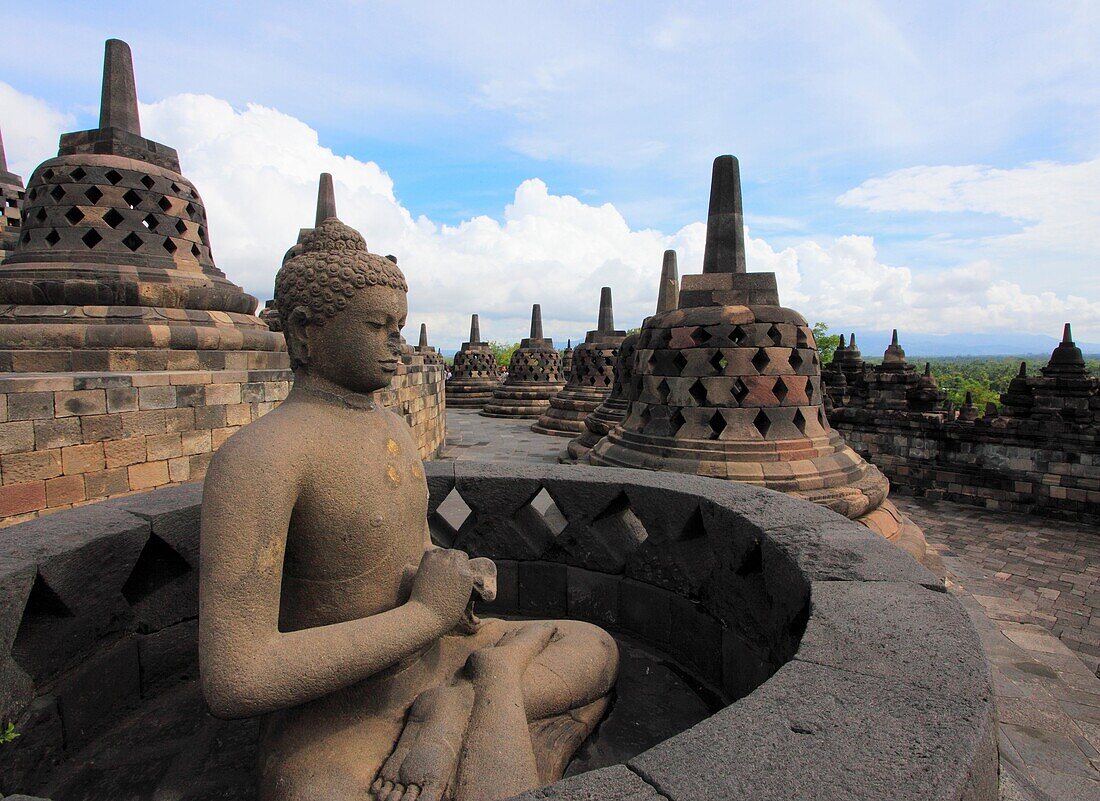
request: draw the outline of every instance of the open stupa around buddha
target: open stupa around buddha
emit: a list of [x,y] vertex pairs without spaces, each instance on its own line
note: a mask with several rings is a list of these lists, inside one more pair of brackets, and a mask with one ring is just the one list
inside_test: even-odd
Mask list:
[[625,330],[615,330],[614,324],[611,287],[602,287],[596,329],[587,332],[585,341],[574,349],[571,369],[566,386],[551,398],[549,407],[532,427],[533,431],[544,434],[573,437],[584,430],[584,421],[611,393],[615,380],[615,367],[621,344],[626,335]]
[[922,559],[928,555],[923,533],[888,501],[889,482],[878,469],[857,455],[829,425],[823,406],[820,363],[812,332],[802,315],[780,306],[774,273],[747,272],[739,165],[734,156],[720,156],[714,161],[703,273],[682,278],[678,308],[647,319],[638,338],[634,379],[628,390],[629,411],[621,427],[613,430],[592,448],[589,458],[593,464],[680,472],[746,482],[797,495],[863,523]]
[[492,397],[493,391],[500,386],[500,370],[490,346],[480,340],[479,314],[471,314],[469,340],[463,343],[454,358],[452,375],[446,384],[446,403],[449,408],[482,408]]

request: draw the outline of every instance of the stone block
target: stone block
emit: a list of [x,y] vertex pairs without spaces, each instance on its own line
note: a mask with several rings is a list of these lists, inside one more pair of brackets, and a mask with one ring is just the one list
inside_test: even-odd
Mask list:
[[87,443],[118,439],[124,437],[121,414],[114,414],[86,416],[79,418],[83,441]]
[[46,505],[49,507],[68,506],[86,499],[84,476],[80,475],[66,475],[45,481]]
[[195,425],[196,429],[206,429],[211,430],[226,426],[225,406],[200,406],[195,408]]
[[107,410],[111,413],[134,411],[138,409],[138,397],[139,389],[132,387],[118,387],[106,389]]
[[662,801],[668,801],[668,797],[662,794],[625,766],[620,764],[566,778],[554,784],[515,796],[514,801]]
[[170,477],[167,461],[154,461],[131,465],[128,469],[128,479],[131,490],[138,490],[149,489],[169,483]]
[[228,426],[240,426],[247,425],[252,419],[251,407],[246,403],[226,405],[226,418]]
[[129,436],[157,434],[166,433],[166,418],[164,410],[144,410],[140,411],[122,413],[123,436]]
[[65,475],[72,475],[100,471],[106,468],[104,443],[93,443],[66,447],[61,450],[63,470]]
[[546,562],[518,562],[518,609],[521,613],[545,617],[552,616],[564,616],[568,610],[567,589],[567,574],[565,565]]
[[75,417],[61,418],[35,421],[33,424],[34,428],[34,449],[41,450],[53,448],[60,448],[81,443],[83,439],[80,419]]
[[207,452],[211,451],[211,432],[208,430],[193,430],[183,432],[181,436],[181,446],[183,454],[190,455]]
[[198,665],[197,620],[188,620],[153,633],[140,636],[138,641],[141,670],[142,694],[147,697],[154,690],[167,684],[197,675]]
[[20,392],[8,394],[8,421],[14,421],[44,419],[52,419],[55,415],[54,392],[41,391],[43,392]]
[[40,480],[0,486],[0,517],[6,518],[35,511],[46,507],[45,482]]
[[190,476],[190,459],[185,456],[169,459],[169,475],[172,482],[183,482],[188,480]]
[[84,478],[86,495],[88,499],[100,499],[129,492],[128,473],[125,467],[116,468],[85,474]]
[[106,397],[105,389],[95,389],[93,390],[84,390],[62,391],[55,393],[54,404],[54,416],[58,417],[103,414],[107,414]]
[[14,484],[28,481],[50,479],[62,474],[61,449],[49,449],[51,450],[12,454],[0,455],[0,470],[2,474],[4,484]]
[[140,702],[140,672],[137,641],[133,639],[126,639],[84,663],[80,668],[61,680],[56,689],[58,708],[64,729],[67,749],[76,750],[86,745],[127,711]]
[[668,644],[670,635],[671,623],[671,593],[656,587],[630,579],[622,579],[619,589],[619,623],[627,630],[643,638],[658,644]]
[[103,443],[103,449],[105,460],[106,469],[124,467],[146,461],[147,453],[144,435],[125,439]]
[[165,460],[178,457],[183,454],[182,448],[181,433],[168,433],[148,436],[145,441],[149,461]]
[[213,450],[217,450],[229,437],[239,429],[239,426],[230,426],[228,427],[218,428],[211,430],[211,446]]
[[241,403],[241,385],[237,383],[212,383],[205,386],[205,403],[209,406],[239,404]]
[[571,566],[567,570],[567,586],[568,616],[573,619],[587,620],[598,624],[615,626],[619,621],[619,585],[622,577]]
[[673,596],[670,603],[670,653],[698,674],[701,678],[715,686],[720,686],[722,678],[722,625],[705,611],[689,600],[678,596]]
[[140,387],[139,392],[139,409],[144,410],[176,408],[177,403],[175,386],[167,386],[158,386]]
[[195,428],[195,409],[188,407],[183,408],[165,409],[165,421],[167,432],[181,432],[190,431]]
[[730,629],[724,629],[722,640],[722,689],[732,701],[747,695],[763,684],[774,671],[775,666],[766,659],[758,644]]
[[35,450],[35,423],[29,419],[15,422],[0,423],[0,454],[19,453]]

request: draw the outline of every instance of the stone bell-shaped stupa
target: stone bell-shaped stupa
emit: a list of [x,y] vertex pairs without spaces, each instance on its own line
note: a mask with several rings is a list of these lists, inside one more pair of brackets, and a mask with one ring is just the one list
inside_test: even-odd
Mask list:
[[21,210],[25,192],[22,178],[8,170],[2,135],[0,130],[0,263],[14,248],[19,240],[21,220]]
[[602,287],[599,307],[597,329],[587,332],[585,341],[574,349],[572,369],[565,387],[550,399],[550,406],[532,427],[535,432],[552,435],[574,437],[584,430],[584,419],[610,395],[615,381],[615,368],[620,346],[626,335],[625,330],[615,330],[614,325],[611,287]]
[[492,397],[493,391],[500,387],[499,370],[495,357],[489,345],[480,341],[479,314],[472,314],[469,341],[463,343],[460,349],[455,355],[452,375],[446,384],[446,403],[448,408],[482,408]]
[[[559,457],[559,461],[566,463],[586,462],[591,448],[611,431],[621,425],[628,411],[627,389],[633,382],[636,346],[639,334],[634,332],[625,338],[619,347],[615,367],[615,378],[610,395],[591,413],[584,420],[584,431],[569,443],[566,449]],[[664,256],[656,310],[657,314],[675,309],[678,304],[679,285],[676,252],[672,250],[666,250]]]
[[571,378],[574,360],[574,349],[571,343],[571,339],[567,339],[567,346],[561,353],[562,375],[567,384]]
[[633,386],[629,388],[630,410],[622,426],[597,443],[588,457],[593,464],[674,471],[748,482],[808,499],[864,523],[923,559],[926,547],[922,533],[887,501],[888,482],[879,470],[856,454],[830,426],[824,412],[818,353],[811,329],[799,313],[780,307],[775,274],[746,272],[739,166],[734,156],[715,159],[702,275],[683,276],[678,309],[648,318],[638,339]]
[[544,337],[540,304],[534,304],[532,310],[530,337],[523,339],[511,358],[505,383],[496,388],[491,399],[481,411],[481,415],[493,417],[538,418],[549,406],[549,399],[564,387],[560,353],[554,348],[552,339]]
[[429,345],[426,324],[421,322],[418,346],[415,347],[415,352],[422,357],[425,364],[428,365],[443,366],[445,362],[441,353],[435,348]]
[[258,301],[226,278],[213,261],[205,209],[196,188],[181,174],[176,150],[141,136],[131,54],[126,43],[111,39],[106,44],[99,127],[61,135],[58,156],[42,163],[30,177],[22,210],[18,244],[0,266],[0,371],[137,371],[175,369],[264,369],[288,367],[284,341],[253,314]]

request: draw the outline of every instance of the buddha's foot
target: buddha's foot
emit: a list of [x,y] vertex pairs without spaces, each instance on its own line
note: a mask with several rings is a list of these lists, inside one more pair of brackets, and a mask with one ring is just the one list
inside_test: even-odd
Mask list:
[[383,765],[370,791],[372,801],[439,801],[446,791],[456,769],[474,697],[473,686],[465,681],[455,685],[430,689],[420,694],[410,709],[405,726],[393,752]]
[[480,649],[471,654],[466,663],[468,676],[476,683],[480,680],[491,679],[505,673],[521,676],[533,659],[541,653],[557,633],[556,627],[547,623],[531,623],[519,625],[508,630],[495,645]]

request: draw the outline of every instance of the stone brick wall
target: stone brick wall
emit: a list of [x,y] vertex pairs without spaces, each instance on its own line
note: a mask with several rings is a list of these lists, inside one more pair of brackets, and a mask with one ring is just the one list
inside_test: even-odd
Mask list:
[[829,414],[832,425],[841,431],[850,446],[886,473],[894,490],[932,498],[942,498],[984,507],[1100,524],[1100,429],[1050,421],[1019,420],[997,417],[968,421],[947,419],[945,415],[840,408]]
[[[118,495],[203,479],[211,455],[233,432],[274,408],[287,394],[293,377],[289,370],[257,370],[249,371],[188,371],[14,375],[0,378],[0,527],[51,512]],[[445,442],[443,369],[415,362],[401,365],[391,387],[379,393],[381,403],[404,417],[413,429],[424,460],[436,457]]]

